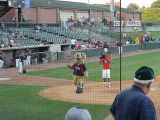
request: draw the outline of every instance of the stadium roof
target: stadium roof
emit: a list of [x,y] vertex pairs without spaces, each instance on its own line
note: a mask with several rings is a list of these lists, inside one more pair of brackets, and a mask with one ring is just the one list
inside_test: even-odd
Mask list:
[[[53,8],[68,9],[75,9],[86,10],[90,10],[105,11],[110,11],[110,6],[99,5],[89,4],[78,2],[71,2],[65,1],[49,0],[31,0],[31,7],[42,7]],[[124,8],[122,8],[122,12],[135,13],[139,13],[141,12],[129,10]],[[121,9],[119,7],[115,7],[115,10],[118,11]]]

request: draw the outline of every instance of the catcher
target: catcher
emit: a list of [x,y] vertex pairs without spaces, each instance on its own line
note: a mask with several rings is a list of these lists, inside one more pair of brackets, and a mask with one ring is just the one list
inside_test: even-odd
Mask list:
[[79,93],[83,93],[83,84],[84,78],[88,76],[88,73],[86,67],[84,63],[85,58],[86,60],[86,55],[83,53],[78,52],[76,53],[75,53],[74,57],[76,61],[73,65],[67,65],[68,68],[73,69],[74,81],[74,85],[77,87],[76,92],[76,93],[81,94]]
[[107,51],[104,56],[103,54],[100,58],[100,62],[102,65],[102,75],[104,83],[104,87],[105,86],[109,88],[111,87],[111,79],[110,81],[111,78],[110,73],[111,65],[111,61],[112,59],[109,51]]

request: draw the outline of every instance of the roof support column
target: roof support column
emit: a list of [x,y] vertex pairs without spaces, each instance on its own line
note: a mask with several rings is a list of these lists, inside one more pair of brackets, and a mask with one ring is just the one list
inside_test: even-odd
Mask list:
[[58,8],[56,8],[56,23],[60,23],[61,22],[60,17],[60,9]]

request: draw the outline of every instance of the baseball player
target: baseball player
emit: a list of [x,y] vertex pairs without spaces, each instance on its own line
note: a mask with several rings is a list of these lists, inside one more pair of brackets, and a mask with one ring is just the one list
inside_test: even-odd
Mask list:
[[19,61],[19,66],[18,64],[19,68],[19,73],[22,73],[23,71],[23,64],[24,56],[21,52],[20,54]]
[[102,77],[104,82],[104,86],[111,88],[109,87],[111,87],[111,83],[110,78],[111,78],[110,74],[110,70],[111,58],[110,52],[109,51],[105,53],[105,56],[104,54],[101,58],[100,56],[100,61],[102,65],[102,69],[103,67],[102,72]]

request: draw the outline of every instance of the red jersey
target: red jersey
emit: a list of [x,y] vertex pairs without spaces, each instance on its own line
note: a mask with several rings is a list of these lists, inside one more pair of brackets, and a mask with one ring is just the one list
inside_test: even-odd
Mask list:
[[111,57],[110,55],[107,56],[101,59],[101,62],[103,66],[103,69],[110,69]]

